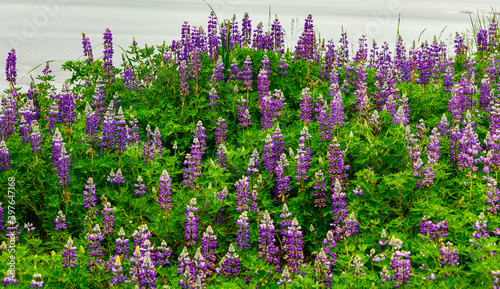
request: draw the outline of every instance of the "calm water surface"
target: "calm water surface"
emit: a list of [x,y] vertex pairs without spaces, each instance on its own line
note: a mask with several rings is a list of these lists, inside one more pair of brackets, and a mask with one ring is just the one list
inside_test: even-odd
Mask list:
[[[81,33],[85,32],[92,42],[95,57],[102,57],[102,39],[105,28],[109,27],[113,33],[115,50],[115,63],[121,62],[121,50],[118,45],[124,48],[130,44],[134,35],[139,45],[154,45],[180,38],[181,25],[187,20],[189,24],[206,26],[210,9],[202,0],[171,1],[147,0],[74,1],[68,0],[0,0],[0,60],[3,68],[9,50],[14,47],[17,51],[18,83],[25,91],[30,81],[30,74],[34,77],[42,72],[43,67],[33,68],[49,60],[53,60],[52,69],[56,76],[57,88],[70,75],[60,70],[62,61],[75,60],[82,57]],[[330,0],[301,1],[289,0],[268,1],[258,0],[213,0],[209,2],[220,18],[231,18],[235,13],[239,23],[245,11],[249,12],[253,27],[262,20],[266,29],[269,22],[269,15],[277,14],[287,34],[286,45],[293,48],[302,28],[304,20],[308,13],[312,13],[315,27],[322,38],[338,40],[342,29],[348,32],[350,42],[354,44],[363,33],[370,39],[374,38],[379,42],[387,41],[394,46],[398,24],[398,16],[401,15],[400,32],[409,47],[414,39],[432,40],[435,34],[450,44],[455,31],[466,33],[470,26],[470,16],[489,14],[494,9],[500,7],[498,0],[422,0],[418,1],[406,0],[352,0],[348,1]],[[0,78],[0,90],[4,90],[7,86],[2,70]]]

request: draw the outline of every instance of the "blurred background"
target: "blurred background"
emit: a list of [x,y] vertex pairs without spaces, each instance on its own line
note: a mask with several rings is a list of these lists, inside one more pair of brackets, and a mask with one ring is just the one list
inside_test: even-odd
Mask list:
[[[83,56],[81,40],[83,31],[89,37],[94,49],[94,58],[102,57],[102,41],[104,29],[108,27],[112,30],[116,67],[121,61],[121,47],[125,49],[131,44],[133,35],[141,48],[146,43],[152,45],[170,44],[172,40],[180,39],[181,25],[187,20],[191,26],[202,26],[206,29],[210,8],[203,0],[111,0],[105,1],[89,0],[85,1],[67,0],[0,0],[0,60],[3,66],[9,50],[14,47],[17,53],[18,85],[23,87],[22,91],[27,91],[31,78],[41,74],[45,61],[55,61],[50,65],[56,77],[56,87],[59,89],[64,80],[69,77],[69,73],[61,71],[60,66],[65,60],[77,60]],[[350,44],[357,48],[357,40],[363,35],[380,43],[387,42],[393,47],[396,41],[399,14],[400,18],[399,31],[406,43],[406,47],[411,47],[413,41],[432,41],[435,35],[451,46],[456,32],[470,33],[471,17],[476,21],[492,15],[499,0],[422,0],[418,1],[408,0],[312,0],[306,1],[284,0],[208,0],[220,20],[232,18],[235,13],[240,28],[244,12],[249,12],[253,28],[262,20],[266,32],[276,13],[286,33],[286,46],[293,50],[308,13],[312,13],[315,29],[321,38],[338,40],[342,30],[347,31]],[[2,91],[9,86],[1,75],[0,90]]]

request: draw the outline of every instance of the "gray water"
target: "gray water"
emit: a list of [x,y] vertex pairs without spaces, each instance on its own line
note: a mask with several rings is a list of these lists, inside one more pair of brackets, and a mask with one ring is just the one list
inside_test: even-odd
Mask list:
[[[4,60],[11,48],[15,48],[17,53],[18,83],[26,91],[30,81],[30,75],[34,78],[41,73],[43,66],[35,67],[47,61],[53,61],[51,67],[56,77],[56,88],[60,86],[70,75],[66,72],[61,71],[60,66],[64,61],[81,59],[83,55],[80,33],[85,32],[94,46],[94,57],[102,57],[102,40],[104,29],[108,27],[112,30],[115,55],[115,65],[121,62],[121,50],[118,45],[125,48],[131,43],[133,35],[139,44],[157,45],[180,38],[181,25],[187,20],[191,26],[197,25],[206,26],[210,9],[202,0],[171,1],[145,0],[76,1],[70,0],[0,0],[0,54],[1,68],[5,65]],[[244,12],[248,11],[254,28],[260,20],[268,28],[270,12],[272,22],[276,13],[286,32],[286,46],[293,48],[304,24],[304,20],[309,13],[313,14],[314,25],[322,38],[339,40],[342,29],[348,32],[350,42],[356,45],[357,39],[364,35],[379,42],[395,43],[399,14],[401,19],[399,29],[400,33],[409,47],[413,40],[432,40],[435,35],[451,45],[456,31],[470,34],[470,17],[475,18],[479,15],[490,15],[493,9],[500,7],[498,0],[422,0],[418,1],[404,0],[342,0],[314,0],[304,1],[280,0],[272,1],[254,0],[250,1],[236,0],[209,0],[219,19],[229,18],[236,14],[240,26]],[[7,84],[2,70],[0,81],[0,90],[7,89]]]

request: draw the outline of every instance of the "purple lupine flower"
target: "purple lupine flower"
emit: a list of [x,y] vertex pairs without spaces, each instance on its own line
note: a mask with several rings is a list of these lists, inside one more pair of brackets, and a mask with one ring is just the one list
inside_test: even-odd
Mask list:
[[463,130],[462,135],[458,142],[461,149],[458,154],[458,158],[457,163],[459,170],[467,173],[466,175],[472,179],[474,174],[478,169],[477,164],[478,160],[475,159],[478,155],[482,148],[478,139],[477,131],[475,133],[474,127],[475,123],[470,121],[470,113],[468,110],[467,115],[467,125]]
[[385,283],[387,281],[396,281],[394,284],[394,288],[397,288],[402,285],[404,288],[404,283],[411,284],[409,278],[413,276],[411,268],[411,264],[410,253],[409,251],[396,251],[391,258],[390,270],[394,272],[394,277],[389,277],[389,275],[384,279],[382,279],[382,283]]
[[[179,283],[182,289],[187,288],[191,288],[190,284],[191,284],[189,276],[194,273],[194,265],[192,260],[190,259],[189,254],[187,247],[184,247],[182,252],[181,253],[178,258],[178,265],[177,274],[183,274],[184,279],[182,277]],[[187,280],[187,285],[186,283]]]
[[18,224],[16,219],[14,216],[10,216],[8,221],[7,222],[6,231],[5,235],[6,239],[12,241],[19,242],[19,237],[18,237],[21,233],[19,229],[19,224]]
[[425,186],[425,185],[429,186],[434,184],[433,180],[434,178],[434,168],[439,161],[440,155],[440,144],[439,133],[435,127],[432,131],[432,135],[429,138],[430,142],[428,146],[428,161],[426,166],[423,170],[424,180],[421,182],[417,182],[417,186],[422,185],[420,186]]
[[16,279],[15,274],[15,270],[9,269],[6,272],[6,276],[3,280],[2,278],[2,282],[5,288],[8,284],[18,284],[18,282]]
[[450,124],[447,119],[446,116],[447,115],[443,113],[443,115],[441,119],[440,123],[438,126],[439,130],[439,134],[443,136],[445,136],[450,133],[450,129],[449,128]]
[[299,147],[297,150],[297,154],[295,157],[296,163],[295,161],[296,167],[296,181],[301,183],[303,187],[304,181],[308,181],[309,177],[308,179],[307,173],[311,165],[312,158],[311,155],[311,148],[307,148],[305,145],[305,139],[304,137],[300,137],[299,142]]
[[10,84],[10,89],[12,90],[16,84],[17,73],[16,68],[16,60],[17,60],[16,56],[16,52],[14,48],[13,48],[8,52],[8,56],[6,60],[6,79]]
[[41,151],[43,149],[41,145],[42,141],[42,135],[39,129],[39,126],[37,121],[35,120],[34,119],[31,125],[31,133],[30,137],[29,137],[32,149],[32,152],[36,152],[37,153]]
[[259,166],[261,165],[260,161],[260,157],[257,149],[255,148],[250,158],[247,171],[246,173],[249,175],[250,174],[254,174],[259,172],[258,167]]
[[[259,190],[258,192],[259,185],[257,184],[256,183],[253,187],[251,195],[252,200],[251,205],[251,211],[254,212],[259,213],[258,202]],[[261,175],[259,175],[258,183],[261,183],[262,181]]]
[[337,59],[337,66],[342,67],[344,67],[349,61],[349,44],[347,34],[347,32],[341,32],[341,37],[339,41],[340,45],[339,50],[339,56]]
[[284,33],[282,27],[280,23],[277,15],[275,15],[275,19],[271,26],[271,32],[270,36],[272,43],[272,51],[279,53],[284,53]]
[[323,248],[321,248],[319,253],[316,256],[315,262],[314,265],[314,271],[315,273],[320,275],[319,278],[315,274],[314,279],[320,283],[324,284],[325,286],[330,287],[333,285],[332,280],[333,276],[331,271],[331,267],[332,263],[330,261]]
[[342,189],[342,185],[338,178],[334,178],[333,191],[331,196],[332,202],[334,221],[331,225],[335,227],[336,240],[340,240],[342,235],[344,234],[344,229],[343,225],[346,223],[346,219],[348,214],[347,209],[347,204],[345,200],[345,194]]
[[208,50],[210,57],[211,61],[218,58],[218,53],[221,40],[217,30],[217,18],[213,10],[210,13],[207,29],[208,41]]
[[137,179],[137,183],[135,185],[134,183],[135,192],[134,194],[135,196],[140,195],[145,195],[146,193],[146,185],[142,183],[143,181],[142,177],[139,175]]
[[123,87],[127,89],[136,89],[137,85],[135,80],[133,71],[131,67],[127,64],[124,69],[123,74]]
[[58,211],[58,214],[55,220],[54,221],[56,225],[55,226],[55,230],[67,230],[66,220],[65,215],[61,212],[63,211]]
[[242,178],[237,181],[234,186],[235,186],[237,192],[236,197],[237,203],[236,210],[240,212],[249,209],[248,204],[250,196],[249,185],[250,187],[249,180],[250,178],[247,176],[242,176]]
[[184,164],[187,165],[183,170],[184,171],[183,176],[184,179],[183,182],[184,187],[195,188],[195,179],[198,186],[197,180],[202,176],[202,157],[206,149],[206,140],[205,127],[204,129],[203,124],[200,120],[196,126],[194,130],[195,134],[193,139],[193,143],[191,146],[191,153],[186,155],[185,159]]
[[[52,141],[52,158],[51,156],[53,166],[57,166],[61,153],[61,149],[64,143],[62,139],[62,136],[58,128],[56,128]],[[57,173],[57,168],[56,171]]]
[[24,106],[20,108],[18,112],[20,116],[24,117],[26,124],[27,122],[30,126],[33,120],[38,120],[38,113],[34,106],[34,100],[30,99],[28,99],[24,105]]
[[301,102],[299,106],[301,110],[301,114],[300,115],[302,122],[306,125],[312,122],[312,97],[308,87],[307,87],[302,90],[301,98]]
[[257,25],[256,29],[254,31],[252,39],[252,46],[253,50],[259,51],[264,51],[266,47],[265,38],[265,36],[263,30],[263,26],[262,22],[259,22]]
[[121,260],[119,255],[115,255],[117,256],[112,256],[110,259],[110,268],[112,276],[111,275],[110,281],[115,287],[118,284],[126,282],[126,276],[121,272],[123,272],[123,268]]
[[131,258],[129,259],[131,264],[129,272],[130,283],[135,284],[136,284],[138,280],[138,276],[140,269],[141,264],[141,260],[143,260],[143,254],[141,253],[140,246],[136,246]]
[[123,175],[121,171],[121,168],[119,168],[116,173],[114,178],[113,183],[122,184],[124,184],[125,183]]
[[454,41],[455,45],[455,52],[456,56],[463,55],[465,55],[468,49],[467,45],[464,44],[463,40],[463,36],[456,32],[456,36]]
[[329,260],[332,266],[336,266],[335,261],[337,258],[333,248],[337,246],[334,235],[334,231],[330,229],[327,233],[325,238],[322,243],[324,245],[322,249],[323,249]]
[[289,71],[288,70],[289,66],[285,57],[283,53],[279,61],[278,71],[278,75],[282,75],[283,76],[288,75]]
[[9,150],[4,140],[1,140],[0,143],[0,170],[3,171],[10,167],[11,167],[11,163]]
[[[344,112],[342,96],[339,90],[333,95],[333,99],[334,100],[330,101],[330,107],[331,109],[330,114],[329,121],[337,130],[344,125]],[[333,89],[332,92],[333,94]]]
[[240,77],[240,70],[238,66],[238,62],[237,62],[236,58],[233,58],[233,60],[230,66],[230,75],[229,80],[238,80]]
[[247,248],[245,249],[249,250],[250,244],[250,240],[249,229],[250,225],[248,222],[248,218],[247,213],[245,210],[239,217],[236,223],[238,225],[238,229],[237,231],[238,233],[236,237],[237,243],[237,248],[240,249]]
[[290,226],[292,221],[291,216],[292,218],[292,213],[289,212],[287,204],[286,203],[283,205],[282,212],[280,215],[281,220],[280,225],[281,226],[280,233],[283,237],[285,237],[287,230],[288,226]]
[[445,70],[443,77],[443,82],[444,90],[447,92],[451,91],[451,87],[454,85],[453,78],[454,69],[450,61],[447,61],[447,62]]
[[115,115],[114,111],[113,104],[111,101],[104,116],[103,124],[102,129],[101,135],[99,138],[99,147],[103,148],[112,149],[114,145],[114,134],[117,129],[114,120]]
[[313,22],[311,14],[309,14],[305,21],[304,28],[303,32],[299,39],[296,47],[295,48],[295,59],[303,59],[308,62],[312,62],[316,57],[314,47],[314,37],[315,39]]
[[30,130],[30,126],[26,121],[24,116],[21,116],[20,121],[19,130],[19,134],[22,138],[21,143],[25,143],[28,142]]
[[225,200],[227,198],[228,194],[227,186],[225,186],[220,192],[216,192],[214,193],[214,197],[217,197],[219,200],[219,202],[223,202],[223,200]]
[[480,107],[484,108],[488,107],[491,101],[491,87],[490,78],[488,74],[489,73],[486,73],[481,81],[480,92],[480,101],[479,103]]
[[189,94],[189,85],[188,81],[189,77],[189,69],[187,65],[186,61],[179,61],[178,69],[179,73],[180,89],[180,93],[182,97],[182,108],[184,105],[185,99]]
[[16,99],[18,96],[15,90],[11,90],[7,96],[3,97],[1,104],[4,110],[0,112],[0,123],[1,125],[0,130],[1,134],[0,135],[0,139],[7,140],[9,136],[15,133],[16,127],[16,123],[18,119],[17,116],[18,112],[17,110]]
[[277,265],[281,262],[280,261],[278,254],[280,250],[275,244],[275,227],[271,218],[267,210],[266,210],[259,226],[259,250],[258,257],[261,258],[265,256],[266,263]]
[[248,12],[245,12],[244,17],[242,20],[241,39],[242,48],[243,47],[250,47],[251,43],[251,34],[252,30],[251,21],[249,18],[249,16]]
[[59,158],[56,164],[56,168],[55,169],[58,175],[59,181],[58,183],[60,187],[61,186],[66,187],[71,181],[71,179],[69,173],[71,164],[70,163],[70,157],[67,153],[65,146],[65,143],[61,143],[60,157]]
[[[357,50],[354,58],[353,61],[356,62],[360,63],[366,61],[368,58],[368,46],[367,42],[366,35],[362,35],[360,39],[358,41],[358,50]],[[399,52],[401,53],[401,47],[404,51],[404,47],[402,47],[402,40],[401,35],[398,39],[398,42],[399,46],[397,44],[397,50],[399,47]],[[399,59],[401,59],[401,56],[399,56]]]
[[252,86],[253,84],[253,75],[252,68],[253,70],[252,60],[248,54],[243,64],[243,68],[240,74],[242,83],[247,94],[248,96],[248,92],[253,90]]
[[192,267],[193,267],[194,271],[190,272],[191,278],[192,278],[191,283],[197,287],[198,287],[202,286],[198,284],[206,284],[205,282],[207,275],[207,264],[205,259],[201,253],[201,252],[200,248],[198,248],[193,259]]
[[36,273],[33,276],[33,278],[30,284],[30,288],[34,288],[36,286],[38,288],[43,288],[42,274]]
[[326,194],[325,196],[326,189],[326,185],[324,176],[323,172],[320,170],[315,173],[315,179],[313,187],[314,191],[314,198],[315,196],[314,202],[314,206],[319,208],[326,207]]
[[227,125],[225,119],[224,119],[220,117],[217,120],[216,125],[215,138],[216,144],[224,144],[226,140],[226,136],[225,134],[227,130]]
[[97,210],[94,209],[97,207],[96,188],[96,187],[93,182],[93,178],[89,178],[85,187],[83,195],[84,208],[89,210],[88,213],[89,218],[92,218],[92,216],[97,214]]
[[156,276],[155,263],[152,261],[151,252],[146,252],[144,255],[139,271],[137,275],[139,284],[141,288],[152,288],[156,287]]
[[477,46],[478,46],[477,50],[480,51],[489,51],[488,35],[488,31],[485,29],[480,29],[477,35]]
[[113,69],[114,69],[112,61],[113,55],[114,54],[112,40],[112,34],[109,28],[106,28],[103,39],[104,39],[104,54],[103,58],[104,66],[104,73],[106,77],[108,77],[107,83],[109,83],[114,80],[113,79],[114,75]]
[[303,246],[301,226],[300,227],[296,218],[295,217],[288,227],[286,232],[286,236],[284,248],[287,258],[287,266],[291,269],[297,274],[306,274],[301,271],[300,267],[305,267],[305,263],[303,266]]
[[[120,154],[126,151],[128,142],[127,124],[124,117],[122,107],[120,106],[114,120],[113,147],[111,147]],[[161,144],[160,140],[160,151],[156,153],[162,154]],[[155,141],[155,137],[153,135],[153,142]],[[155,129],[155,134],[157,133]],[[156,147],[158,148],[158,144]]]
[[224,73],[223,75],[224,69],[224,65],[222,61],[222,57],[220,55],[217,61],[212,70],[212,74],[210,78],[210,87],[218,88],[219,82],[223,82],[224,80]]
[[262,105],[262,101],[263,103],[265,97],[269,96],[269,88],[268,71],[266,70],[261,68],[259,71],[258,78],[258,94],[259,104]]
[[284,284],[285,284],[286,287],[287,282],[288,284],[292,284],[293,283],[293,279],[291,278],[290,277],[289,269],[287,265],[286,264],[281,275],[281,279],[277,282],[277,285],[280,286]]
[[167,247],[167,244],[163,239],[161,243],[157,248],[155,255],[156,259],[155,261],[155,265],[162,267],[163,266],[164,267],[171,264],[170,258],[171,254],[171,251],[169,247]]
[[201,252],[206,263],[207,267],[206,273],[208,277],[212,276],[215,271],[215,260],[216,262],[215,250],[217,247],[217,238],[215,235],[211,226],[208,226],[206,230],[203,234],[201,241]]
[[84,56],[87,57],[86,63],[90,65],[93,61],[93,57],[92,48],[90,41],[88,37],[86,37],[85,33],[82,32],[82,41]]
[[149,248],[150,243],[149,239],[152,235],[147,225],[145,223],[144,225],[140,225],[136,231],[131,235],[134,239],[134,250],[141,249],[141,256],[143,256],[144,250],[148,251],[152,251],[152,248]]
[[167,211],[170,213],[171,209],[171,195],[172,191],[171,184],[171,179],[167,171],[163,170],[162,174],[159,179],[158,201],[157,202],[162,210]]
[[324,100],[322,95],[319,95],[316,103],[315,104],[315,111],[316,113],[315,118],[318,122],[319,123],[320,135],[320,140],[323,141],[328,140],[328,141],[332,139],[332,131],[333,125],[329,122],[328,109],[328,105],[326,101]]
[[135,115],[130,115],[131,120],[129,122],[130,127],[127,125],[125,126],[127,135],[127,142],[128,146],[132,146],[137,150],[140,139],[139,141],[139,135],[138,120],[133,116]]
[[101,247],[101,243],[104,239],[102,235],[101,230],[98,223],[93,229],[91,234],[87,234],[85,238],[89,243],[89,253],[90,259],[87,265],[89,271],[94,271],[99,270],[98,264],[102,266],[103,251]]
[[71,127],[75,120],[76,113],[75,112],[75,105],[74,100],[75,102],[76,97],[69,89],[68,85],[64,85],[61,94],[57,94],[58,104],[58,122],[67,127]]
[[492,214],[497,215],[500,208],[499,199],[500,201],[500,192],[496,186],[498,182],[494,179],[496,178],[488,177],[485,176],[482,178],[487,180],[487,197],[485,201],[489,205],[486,210]]
[[31,232],[35,230],[35,228],[32,223],[25,223],[24,227],[27,231],[27,232],[29,236]]
[[112,234],[114,231],[114,216],[113,212],[116,208],[112,208],[110,203],[106,202],[103,209],[102,213],[103,217],[103,223],[104,227],[103,230],[103,234],[104,236]]
[[434,223],[431,221],[429,221],[430,216],[425,216],[422,218],[422,222],[420,222],[420,228],[419,233],[423,235],[429,236],[429,242],[436,241],[449,235],[447,233],[447,229],[448,229],[446,220]]
[[79,264],[75,261],[78,256],[76,252],[76,246],[73,246],[73,241],[71,237],[69,237],[67,242],[68,243],[64,245],[65,250],[62,255],[63,259],[62,264],[63,264],[63,268],[65,268],[69,266],[71,268],[78,265]]
[[241,36],[238,30],[238,23],[236,20],[236,16],[237,15],[233,14],[233,17],[230,22],[230,28],[229,26],[230,36],[230,42],[231,50],[236,45],[241,47]]
[[130,240],[125,238],[125,233],[123,229],[123,227],[121,227],[118,234],[118,237],[115,242],[116,248],[116,253],[126,259],[130,258],[129,257],[129,246],[128,241]]
[[217,147],[216,153],[217,157],[217,164],[222,168],[223,168],[227,167],[226,160],[228,159],[226,158],[227,150],[225,144],[219,144]]
[[487,229],[487,220],[485,220],[485,216],[483,212],[481,212],[477,220],[474,225],[475,232],[473,234],[473,238],[475,239],[470,239],[469,242],[473,244],[477,245],[481,244],[479,242],[482,238],[487,239],[489,239],[489,233]]
[[187,242],[186,246],[190,247],[196,245],[197,240],[198,236],[198,216],[193,213],[198,212],[198,208],[196,206],[196,198],[192,198],[190,202],[187,206],[187,209],[185,215],[186,219],[185,224],[185,237]]
[[224,275],[229,279],[230,279],[238,274],[240,270],[240,263],[239,256],[235,251],[233,244],[230,244],[229,247],[228,251],[225,255],[221,260],[219,264],[219,266],[216,270],[218,276],[223,275]]
[[421,155],[420,148],[417,142],[418,140],[415,136],[411,131],[409,126],[406,126],[405,136],[405,140],[409,143],[407,148],[410,165],[413,169],[413,173],[414,177],[420,177],[421,175],[421,166],[423,165],[423,161],[421,160],[420,155]]
[[286,173],[285,168],[289,165],[286,159],[286,154],[283,152],[276,163],[275,173],[277,178],[274,189],[274,195],[276,199],[284,203],[286,202],[286,198],[291,190],[290,185],[290,177]]
[[29,101],[26,105],[31,108],[33,116],[33,119],[38,119],[40,115],[40,107],[38,97],[39,94],[35,88],[34,81],[32,80],[30,84],[30,86],[27,93]]
[[451,242],[447,242],[446,244],[442,243],[442,247],[439,250],[441,256],[440,260],[440,264],[442,265],[446,265],[447,267],[454,266],[454,265],[459,266],[458,255],[457,249],[451,249],[452,244]]
[[238,101],[240,104],[237,105],[238,111],[237,116],[238,114],[238,124],[239,126],[244,128],[248,127],[252,125],[252,122],[250,121],[251,115],[250,115],[246,105],[247,101],[241,95],[241,97]]
[[336,137],[335,137],[330,145],[329,154],[329,171],[328,171],[331,182],[332,188],[335,184],[335,180],[339,180],[342,186],[343,183],[342,180],[347,178],[347,174],[346,171],[350,169],[350,165],[345,165],[344,160],[345,155],[347,150],[340,150],[340,145]]

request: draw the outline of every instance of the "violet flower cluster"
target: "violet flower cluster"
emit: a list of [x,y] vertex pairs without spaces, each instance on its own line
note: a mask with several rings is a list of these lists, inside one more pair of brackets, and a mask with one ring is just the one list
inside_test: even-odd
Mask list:
[[187,242],[186,246],[190,247],[196,245],[198,236],[198,222],[199,217],[194,214],[199,210],[196,206],[196,198],[192,198],[190,202],[187,206],[186,212],[185,215],[186,219],[185,224],[185,234],[186,242]]
[[266,263],[277,265],[281,262],[280,261],[278,254],[280,252],[279,248],[275,244],[276,241],[275,236],[275,227],[271,218],[267,210],[266,210],[259,226],[259,250],[258,257],[261,258],[265,256]]
[[250,244],[250,240],[249,229],[250,225],[248,221],[247,211],[244,211],[239,217],[236,223],[238,226],[236,239],[237,241],[237,245],[236,245],[238,249],[242,249],[244,248],[248,250],[249,250]]

